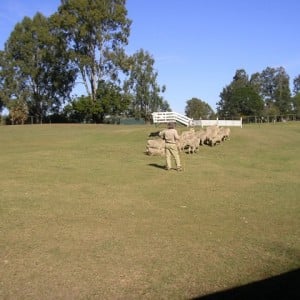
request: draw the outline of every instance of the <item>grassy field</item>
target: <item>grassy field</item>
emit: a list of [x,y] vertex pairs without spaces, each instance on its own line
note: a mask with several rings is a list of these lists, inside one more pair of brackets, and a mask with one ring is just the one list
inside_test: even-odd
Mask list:
[[148,133],[158,130],[155,126],[89,125],[50,125],[0,126],[0,299],[188,299],[241,285],[300,268],[300,123],[294,123],[247,125],[242,128],[232,128],[231,139],[215,147],[203,146],[195,155],[181,154],[184,172],[168,171],[163,170],[164,158],[144,155]]

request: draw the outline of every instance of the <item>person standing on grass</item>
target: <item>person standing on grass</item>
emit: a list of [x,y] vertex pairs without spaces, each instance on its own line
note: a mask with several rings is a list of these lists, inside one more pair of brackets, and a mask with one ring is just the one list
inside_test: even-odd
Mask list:
[[159,136],[165,140],[165,149],[166,161],[166,165],[165,170],[170,170],[172,165],[171,160],[172,156],[174,158],[176,165],[176,170],[178,171],[182,171],[181,162],[177,145],[177,140],[178,142],[180,138],[176,129],[175,128],[175,124],[173,123],[168,123],[167,125],[167,129],[164,130],[159,133]]

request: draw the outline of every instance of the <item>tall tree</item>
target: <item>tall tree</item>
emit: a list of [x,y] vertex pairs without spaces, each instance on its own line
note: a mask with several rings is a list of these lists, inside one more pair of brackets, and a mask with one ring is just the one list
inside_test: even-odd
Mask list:
[[190,118],[192,118],[196,120],[203,119],[210,119],[214,117],[215,115],[214,111],[213,110],[209,105],[209,104],[197,98],[192,98],[186,102],[187,104],[185,110],[185,114]]
[[64,33],[69,47],[73,54],[73,63],[77,66],[88,95],[95,102],[98,87],[100,80],[116,80],[118,77],[118,71],[125,68],[126,57],[123,48],[128,42],[131,22],[127,17],[126,0],[62,0],[61,5],[58,9],[58,13],[54,16]]
[[275,97],[275,104],[278,108],[281,114],[286,114],[291,113],[292,107],[292,102],[290,89],[289,84],[289,77],[284,68],[280,66],[277,70],[277,73],[275,79],[276,86]]
[[161,104],[160,109],[159,111],[162,112],[170,112],[172,111],[170,105],[167,100],[163,100]]
[[296,114],[297,119],[300,119],[300,93],[298,93],[292,98],[293,108],[293,113]]
[[73,86],[75,75],[74,69],[70,67],[68,55],[65,50],[66,42],[58,35],[55,27],[52,27],[51,21],[38,12],[32,19],[25,17],[22,22],[17,24],[14,29],[5,45],[4,56],[2,60],[2,74],[4,74],[4,86],[6,102],[18,100],[26,101],[30,114],[41,120],[46,114],[52,111],[58,111],[62,103],[68,98]]
[[257,75],[252,77],[252,81],[248,79],[247,73],[242,69],[236,71],[235,75],[232,82],[221,91],[220,96],[220,100],[217,104],[217,112],[220,117],[231,118],[238,118],[242,115],[259,115],[262,113],[264,104],[263,101],[258,92],[259,77]]
[[276,84],[275,80],[276,74],[276,70],[275,68],[267,67],[266,69],[262,71],[260,75],[261,81],[261,93],[266,105],[268,105],[275,102],[275,98]]
[[295,79],[294,77],[293,84],[294,84],[293,91],[294,95],[292,99],[293,107],[293,114],[294,112],[299,120],[300,116],[300,75],[298,75]]
[[16,95],[18,95],[18,86],[19,82],[13,78],[17,77],[13,75],[15,75],[15,71],[13,66],[13,62],[8,58],[10,56],[4,51],[0,51],[0,111],[2,111],[3,107],[8,107],[10,99],[12,98],[17,99]]
[[298,94],[299,92],[300,94],[300,75],[298,75],[298,76],[294,78],[293,83],[294,84],[293,91],[294,95]]
[[135,117],[144,119],[146,121],[151,121],[151,113],[155,111],[162,111],[166,107],[166,103],[160,95],[160,93],[165,91],[165,86],[160,87],[157,82],[157,78],[158,74],[155,70],[154,67],[155,60],[148,52],[141,49],[134,54],[131,58],[131,65],[129,77],[124,83],[124,88],[127,93],[131,93],[134,97],[132,105],[132,110]]
[[279,113],[284,114],[290,112],[291,108],[291,95],[289,85],[289,77],[285,71],[284,67],[274,68],[267,67],[266,69],[261,72],[261,93],[267,107],[275,107],[278,109]]
[[5,98],[4,89],[4,76],[3,72],[4,56],[4,52],[0,50],[0,112],[2,112],[4,105]]
[[232,84],[234,88],[239,88],[247,86],[249,83],[249,77],[245,70],[243,69],[238,69],[235,74],[233,78]]
[[264,103],[262,99],[256,91],[254,87],[248,84],[249,85],[235,89],[234,93],[232,94],[231,103],[236,116],[239,114],[239,115],[246,116],[259,116],[262,114],[264,107]]
[[250,85],[254,90],[257,94],[261,95],[261,84],[262,86],[261,79],[261,74],[259,72],[255,72],[257,73],[252,74],[249,81]]

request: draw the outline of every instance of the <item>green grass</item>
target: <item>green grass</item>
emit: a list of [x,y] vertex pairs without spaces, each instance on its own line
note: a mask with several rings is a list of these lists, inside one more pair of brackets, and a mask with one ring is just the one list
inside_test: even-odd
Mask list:
[[231,139],[215,147],[203,146],[196,155],[181,154],[184,172],[166,171],[160,168],[164,163],[164,158],[144,155],[148,133],[158,130],[153,126],[75,125],[52,125],[0,126],[0,166],[0,299],[186,299],[237,286],[279,274],[300,267],[300,177],[300,124],[295,122],[281,124],[247,125],[242,128],[232,128]]

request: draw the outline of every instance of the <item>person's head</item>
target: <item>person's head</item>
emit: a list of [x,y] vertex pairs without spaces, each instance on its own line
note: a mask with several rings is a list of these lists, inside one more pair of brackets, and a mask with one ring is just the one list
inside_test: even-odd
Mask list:
[[167,125],[167,128],[170,129],[174,129],[175,128],[175,124],[173,122],[169,122]]

